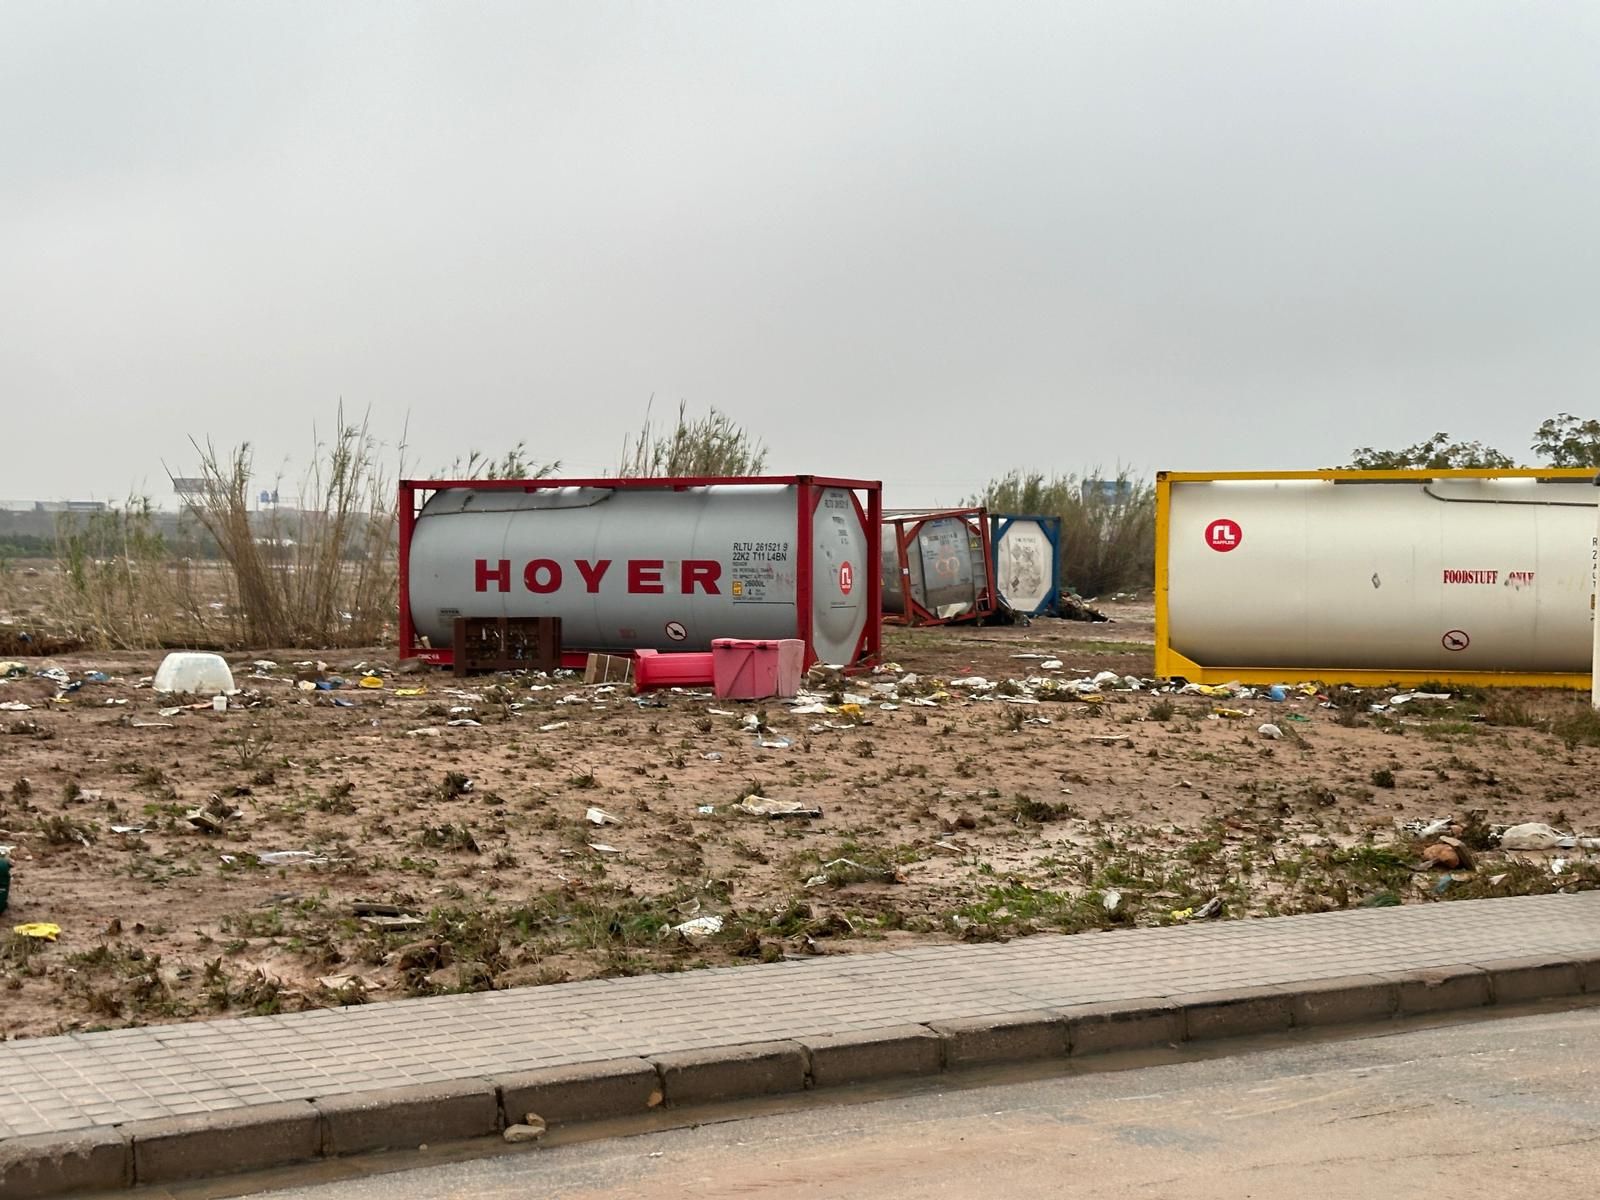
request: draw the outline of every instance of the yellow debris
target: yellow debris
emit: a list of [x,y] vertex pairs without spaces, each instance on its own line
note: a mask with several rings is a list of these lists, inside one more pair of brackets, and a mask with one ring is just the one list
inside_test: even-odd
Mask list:
[[20,924],[13,927],[13,933],[20,936],[37,939],[52,941],[56,941],[61,929],[59,925],[52,923],[38,922]]
[[362,688],[373,689],[380,689],[384,687],[384,682],[380,677],[369,675],[361,678],[358,686]]

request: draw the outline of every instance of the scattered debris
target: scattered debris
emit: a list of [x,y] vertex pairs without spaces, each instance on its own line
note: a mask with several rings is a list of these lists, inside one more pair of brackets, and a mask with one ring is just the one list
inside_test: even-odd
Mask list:
[[719,915],[708,915],[692,919],[671,927],[672,931],[686,937],[697,938],[710,936],[722,932],[725,920]]
[[1548,825],[1535,822],[1528,822],[1509,827],[1502,832],[1499,841],[1501,848],[1507,850],[1531,850],[1568,849],[1576,847],[1578,843],[1575,837],[1561,833]]
[[529,1122],[508,1125],[503,1132],[503,1138],[506,1143],[516,1144],[534,1142],[542,1138],[546,1131],[546,1124],[540,1119],[537,1125]]
[[1453,870],[1461,866],[1460,857],[1453,847],[1439,842],[1425,847],[1422,853],[1422,858],[1429,869]]
[[819,819],[823,815],[821,807],[805,805],[797,801],[767,799],[754,794],[746,797],[734,806],[736,810],[747,815],[768,818],[786,818]]
[[242,815],[240,811],[227,804],[220,796],[214,794],[204,807],[191,810],[187,813],[185,819],[193,826],[207,833],[221,833],[228,823]]
[[325,856],[309,850],[270,851],[256,855],[258,863],[265,866],[279,866],[325,864],[330,860]]
[[362,918],[364,923],[378,930],[389,932],[419,928],[426,924],[422,918],[412,915],[367,915]]

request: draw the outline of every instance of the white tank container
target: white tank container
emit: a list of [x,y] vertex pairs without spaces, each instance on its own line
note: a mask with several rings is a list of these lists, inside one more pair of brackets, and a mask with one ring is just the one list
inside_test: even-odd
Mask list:
[[455,617],[560,617],[564,646],[599,651],[708,651],[713,638],[764,639],[807,638],[820,660],[836,663],[853,662],[868,620],[869,539],[849,489],[821,488],[811,527],[811,628],[799,629],[801,552],[798,484],[718,485],[648,488],[569,487],[514,490],[451,488],[434,492],[417,516],[409,545],[406,597],[414,630],[436,648],[450,645]]
[[1056,614],[1059,609],[1059,518],[990,513],[989,518],[992,531],[996,588],[1001,600],[1014,612],[1027,616]]
[[[886,614],[906,615],[905,584],[909,584],[911,601],[943,620],[955,620],[977,611],[988,593],[984,537],[979,517],[947,516],[931,518],[898,514],[884,522],[881,555],[883,610]],[[902,579],[897,536],[909,535],[905,563],[906,579]]]
[[1591,603],[1595,499],[1588,472],[1553,472],[1555,476],[1474,478],[1420,473],[1402,480],[1302,478],[1198,480],[1171,476],[1166,527],[1166,646],[1207,669],[1269,668],[1313,678],[1319,669],[1415,672],[1589,673],[1591,656]]

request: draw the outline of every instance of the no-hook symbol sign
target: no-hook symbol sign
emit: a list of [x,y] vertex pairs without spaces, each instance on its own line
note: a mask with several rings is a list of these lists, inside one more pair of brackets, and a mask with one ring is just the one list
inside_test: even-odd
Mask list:
[[1242,543],[1242,530],[1236,522],[1230,519],[1216,519],[1207,526],[1205,535],[1208,546],[1217,552],[1227,552],[1235,549]]

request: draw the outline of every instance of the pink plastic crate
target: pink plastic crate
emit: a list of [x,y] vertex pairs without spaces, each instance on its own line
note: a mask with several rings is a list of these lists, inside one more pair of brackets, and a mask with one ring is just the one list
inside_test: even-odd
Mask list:
[[713,685],[717,696],[728,699],[757,700],[771,698],[792,698],[797,694],[803,670],[804,642],[798,639],[764,640],[716,639],[712,641]]
[[634,652],[635,664],[634,683],[636,691],[641,692],[658,688],[683,687],[702,687],[712,683],[714,679],[713,654],[709,652],[684,652],[664,653],[642,649]]

